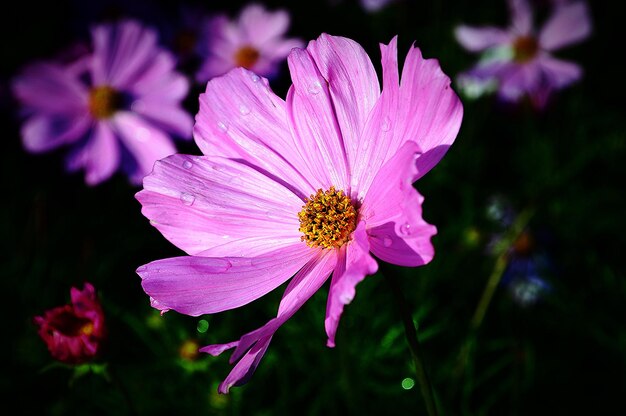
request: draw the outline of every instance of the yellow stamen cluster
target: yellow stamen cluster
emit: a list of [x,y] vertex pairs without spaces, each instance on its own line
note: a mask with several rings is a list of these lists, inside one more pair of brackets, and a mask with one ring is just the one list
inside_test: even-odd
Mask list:
[[94,331],[94,325],[92,322],[88,322],[82,326],[80,330],[81,333],[85,335],[91,335]]
[[234,58],[236,65],[244,68],[249,69],[256,63],[260,56],[260,55],[257,49],[251,46],[243,46],[235,52]]
[[301,240],[306,242],[310,247],[335,248],[340,247],[345,244],[356,227],[357,212],[349,197],[341,190],[337,191],[332,185],[326,192],[319,188],[316,193],[305,200],[305,204],[298,215],[300,223],[299,231],[303,233]]
[[89,111],[96,119],[105,119],[110,117],[120,108],[122,99],[121,98],[121,94],[112,87],[104,85],[104,86],[93,87],[89,94]]
[[514,54],[514,60],[518,62],[526,62],[534,58],[538,51],[539,47],[537,40],[531,36],[522,36],[515,39],[513,44]]

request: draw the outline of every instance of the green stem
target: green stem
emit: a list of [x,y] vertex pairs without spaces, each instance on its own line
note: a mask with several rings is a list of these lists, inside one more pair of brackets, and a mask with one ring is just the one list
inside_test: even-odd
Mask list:
[[437,416],[438,414],[434,398],[433,390],[426,370],[414,322],[411,314],[395,276],[393,273],[386,272],[384,275],[390,287],[402,318],[406,337],[415,367],[417,379],[420,386],[421,393],[429,416]]

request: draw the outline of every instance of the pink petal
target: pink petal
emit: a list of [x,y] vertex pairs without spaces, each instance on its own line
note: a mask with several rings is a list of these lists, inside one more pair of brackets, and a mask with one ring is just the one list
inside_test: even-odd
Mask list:
[[253,73],[242,68],[238,68],[221,77],[212,79],[207,86],[206,92],[200,96],[200,110],[196,118],[196,124],[194,128],[194,136],[197,144],[205,155],[217,155],[244,160],[280,180],[302,196],[307,197],[316,190],[302,174],[307,172],[303,157],[298,152],[290,133],[284,101],[272,92],[267,81]]
[[230,359],[231,363],[239,361],[228,376],[220,386],[219,391],[226,394],[231,386],[243,384],[249,379],[266,349],[273,335],[279,327],[291,317],[325,282],[335,266],[337,261],[336,251],[326,251],[316,258],[310,261],[296,274],[287,287],[280,304],[277,317],[271,320],[264,326],[241,337],[240,341],[204,347],[200,350],[215,355],[229,348],[236,347]]
[[85,170],[85,180],[88,185],[96,185],[110,178],[117,169],[120,162],[120,153],[119,144],[109,124],[105,122],[99,122],[95,126],[90,136],[84,146],[72,152],[68,158],[67,165],[70,171],[76,170],[82,168]]
[[173,155],[156,163],[153,172],[144,179],[144,190],[135,195],[143,206],[141,211],[162,234],[174,244],[191,255],[214,256],[225,255],[251,257],[288,245],[301,244],[300,239],[298,212],[302,209],[303,201],[279,183],[244,163],[219,157]]
[[21,130],[22,141],[25,149],[33,153],[45,152],[60,146],[74,142],[87,133],[92,121],[90,117],[86,114],[82,116],[71,117],[42,115],[34,115],[23,123]]
[[542,48],[550,51],[579,42],[586,38],[590,35],[592,28],[588,7],[584,2],[581,1],[569,4],[566,4],[556,8],[553,14],[540,31],[539,38],[539,42]]
[[24,107],[36,111],[40,111],[50,114],[63,114],[73,116],[81,115],[87,111],[88,92],[85,87],[73,73],[60,65],[42,62],[28,66],[12,81],[11,86],[14,95]]
[[271,41],[266,43],[263,47],[263,55],[270,60],[276,65],[276,61],[278,61],[286,58],[293,48],[302,48],[306,45],[304,43],[301,39],[292,38],[288,39],[280,39]]
[[147,63],[158,49],[156,31],[143,26],[135,20],[125,20],[114,24],[102,24],[92,28],[92,36],[94,48],[92,73],[94,85],[110,85],[114,87],[123,89],[127,86],[132,84],[135,77],[140,76],[145,69]]
[[456,40],[467,50],[473,52],[478,52],[496,46],[507,44],[511,41],[511,37],[509,33],[500,28],[494,27],[473,27],[462,25],[455,28],[454,33]]
[[137,96],[144,98],[148,97],[157,99],[167,102],[178,102],[186,97],[189,87],[189,83],[186,77],[176,72],[175,71],[176,62],[173,56],[169,52],[160,51],[149,58],[149,66],[135,76],[132,85],[128,85],[128,90]]
[[558,89],[565,87],[579,80],[582,76],[582,68],[578,65],[574,63],[547,56],[538,60],[538,64],[541,68],[543,74],[551,88]]
[[170,131],[185,139],[191,139],[193,129],[194,121],[188,112],[175,103],[168,103],[157,100],[143,98],[135,100],[132,105],[130,110],[149,119],[153,122],[159,124],[165,130]]
[[176,152],[176,149],[169,136],[138,115],[127,111],[119,111],[113,118],[111,122],[120,139],[125,146],[136,160],[137,164],[137,168],[131,175],[131,181],[134,183],[140,183],[144,176],[151,172],[156,161],[161,159]]
[[386,163],[406,141],[412,140],[418,144],[420,156],[417,162],[418,172],[414,180],[422,176],[438,163],[455,139],[460,127],[463,111],[459,98],[450,87],[450,80],[442,71],[437,61],[432,59],[423,59],[418,48],[412,47],[407,56],[402,73],[402,81],[398,88],[396,38],[387,46],[381,45],[384,85],[382,95],[371,113],[364,130],[357,155],[361,158],[353,166],[352,181],[353,187],[358,187],[358,200],[365,195],[378,169]]
[[528,0],[508,0],[511,17],[511,23],[513,31],[518,35],[527,35],[531,34],[533,27],[533,13]]
[[[229,58],[229,59],[217,56],[210,56],[203,61],[195,75],[195,78],[197,82],[202,84],[216,77],[224,74],[235,67],[234,60]],[[232,55],[234,52],[234,48],[233,50]]]
[[165,311],[172,309],[184,314],[195,316],[224,311],[242,306],[266,294],[280,285],[292,276],[316,254],[304,243],[280,249],[257,258],[229,257],[223,258],[188,256],[158,260],[137,268],[137,273],[141,276],[143,289],[153,299],[160,310]]
[[380,96],[380,88],[377,75],[370,58],[359,44],[348,38],[333,36],[323,34],[315,41],[311,41],[307,48],[321,75],[328,84],[334,110],[350,165],[357,163],[357,152],[362,132],[369,114]]
[[335,347],[335,336],[340,318],[343,311],[344,306],[350,303],[356,294],[355,286],[363,280],[367,276],[376,273],[378,269],[378,264],[369,253],[370,246],[365,228],[365,223],[361,221],[352,235],[352,239],[347,245],[343,246],[333,274],[329,292],[328,299],[325,322],[325,326],[328,337],[327,345],[330,347]]
[[293,134],[297,141],[296,148],[307,165],[311,176],[316,181],[314,185],[326,189],[333,185],[338,189],[348,191],[349,182],[348,175],[348,162],[343,140],[331,97],[328,84],[318,69],[316,64],[308,50],[294,49],[288,57],[288,62],[293,83],[288,93],[287,104],[293,130]]
[[247,40],[255,45],[262,45],[268,41],[281,36],[287,31],[290,21],[289,14],[284,10],[280,10],[273,12],[267,11],[261,4],[250,4],[243,9],[239,18],[239,26],[244,35]]
[[395,155],[378,173],[363,202],[361,210],[361,217],[365,220],[370,241],[372,253],[382,260],[395,264],[406,266],[418,266],[428,263],[434,255],[434,250],[430,241],[431,237],[436,234],[436,228],[423,220],[421,206],[423,198],[412,186],[413,178],[417,173],[416,158],[419,154],[417,145],[413,142],[406,142]]

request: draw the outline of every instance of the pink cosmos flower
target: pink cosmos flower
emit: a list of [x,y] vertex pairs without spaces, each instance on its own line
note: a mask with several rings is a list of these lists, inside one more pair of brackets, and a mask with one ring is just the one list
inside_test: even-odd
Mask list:
[[144,215],[169,240],[189,255],[158,260],[136,269],[153,306],[163,312],[171,309],[194,317],[240,307],[268,293],[291,278],[274,319],[235,342],[204,347],[201,351],[214,355],[235,347],[231,362],[237,364],[218,389],[225,394],[231,386],[243,384],[250,377],[265,352],[275,331],[331,277],[325,324],[329,346],[333,346],[342,308],[354,298],[356,284],[378,270],[376,258],[401,266],[419,266],[430,262],[435,252],[430,240],[437,229],[422,219],[422,197],[411,184],[436,165],[454,141],[462,120],[462,105],[436,60],[424,60],[418,48],[410,47],[399,82],[396,37],[387,45],[381,45],[383,77],[382,93],[374,66],[361,46],[350,39],[323,34],[304,49],[294,48],[287,59],[293,83],[284,101],[272,92],[267,80],[241,67],[210,81],[201,99],[193,135],[204,156],[173,155],[156,163],[153,172],[144,179],[144,189],[137,193]]
[[471,97],[480,95],[488,90],[497,90],[499,99],[510,102],[516,102],[527,95],[538,108],[544,107],[553,91],[567,87],[582,77],[582,69],[577,64],[553,57],[552,52],[569,45],[582,41],[591,34],[591,24],[588,10],[584,2],[559,3],[555,6],[551,15],[540,30],[534,30],[532,11],[527,0],[509,0],[511,15],[511,25],[507,28],[458,26],[455,30],[456,39],[468,51],[482,53],[482,57],[475,67],[460,75],[458,79],[459,87]]
[[216,76],[222,75],[236,67],[243,67],[265,77],[274,77],[279,69],[279,65],[287,56],[292,48],[304,46],[300,39],[292,38],[283,38],[290,22],[289,14],[284,10],[279,10],[272,13],[259,4],[250,4],[243,9],[236,21],[230,21],[226,15],[215,16],[206,26],[206,31],[202,38],[204,60],[196,75],[197,81],[203,83]]
[[71,288],[71,304],[57,307],[45,312],[43,316],[38,316],[33,319],[39,327],[39,334],[46,344],[53,358],[69,364],[77,364],[89,361],[96,357],[106,336],[105,332],[104,315],[95,293],[94,287],[89,283],[85,283],[82,292],[76,288]]
[[129,175],[132,183],[140,183],[143,176],[151,171],[155,161],[177,152],[168,132],[184,138],[191,138],[193,119],[181,106],[181,101],[188,92],[188,80],[174,70],[175,61],[172,55],[157,45],[157,33],[135,21],[126,20],[115,24],[104,24],[96,26],[91,30],[93,51],[70,62],[41,62],[29,65],[12,83],[13,92],[27,115],[21,130],[23,144],[26,150],[37,153],[63,146],[71,146],[71,151],[67,160],[67,168],[71,171],[85,169],[85,180],[88,185],[95,185],[109,178],[121,165]]

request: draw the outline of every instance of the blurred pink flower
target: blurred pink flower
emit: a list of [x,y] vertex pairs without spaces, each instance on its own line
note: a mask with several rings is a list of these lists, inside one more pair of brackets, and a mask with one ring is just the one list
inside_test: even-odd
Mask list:
[[528,94],[535,107],[543,108],[554,91],[568,86],[581,78],[583,69],[575,63],[553,57],[552,52],[581,41],[591,34],[591,22],[586,4],[582,1],[556,3],[551,14],[541,29],[535,30],[533,26],[533,13],[527,0],[509,0],[511,15],[511,25],[507,28],[458,26],[455,30],[456,39],[467,50],[473,52],[481,52],[481,59],[475,67],[459,75],[458,84],[462,91],[472,98],[493,90],[497,90],[498,97],[505,101],[516,102]]
[[176,152],[168,131],[184,138],[191,138],[193,118],[180,106],[188,91],[188,80],[174,70],[175,61],[172,55],[157,45],[157,33],[135,21],[127,20],[114,24],[97,25],[91,30],[93,51],[83,54],[69,62],[40,62],[29,65],[12,82],[13,92],[27,117],[21,129],[22,141],[26,150],[37,153],[49,151],[61,146],[72,146],[67,161],[67,168],[71,171],[85,169],[85,180],[88,185],[95,185],[108,179],[121,165],[129,175],[132,183],[140,183],[144,175],[151,171],[155,161]]
[[206,25],[206,29],[201,39],[203,51],[199,52],[205,57],[196,75],[197,82],[204,83],[216,76],[223,75],[231,69],[238,67],[243,67],[265,77],[272,77],[276,75],[280,64],[287,56],[293,47],[303,47],[303,41],[295,38],[284,38],[290,22],[289,14],[284,10],[279,10],[272,13],[259,4],[250,4],[243,9],[236,21],[232,21],[225,15],[214,16]]
[[95,358],[99,352],[105,336],[104,314],[96,297],[94,287],[89,283],[85,283],[82,291],[71,287],[71,304],[53,308],[45,312],[43,316],[38,316],[33,319],[39,327],[39,334],[46,344],[53,358],[62,362],[70,364],[77,364],[86,362]]
[[287,59],[293,83],[284,102],[270,90],[268,80],[240,67],[210,81],[202,97],[193,135],[204,156],[174,155],[156,163],[154,171],[144,179],[144,189],[136,194],[145,216],[169,240],[189,255],[159,260],[137,268],[145,291],[150,297],[152,306],[164,312],[171,309],[194,316],[237,308],[259,298],[292,278],[279,305],[277,317],[235,342],[204,347],[201,351],[216,355],[229,348],[235,348],[230,362],[238,362],[218,390],[225,394],[231,386],[242,384],[250,377],[265,352],[275,331],[301,307],[332,275],[325,322],[329,346],[334,346],[336,330],[344,307],[354,298],[356,285],[379,268],[374,257],[400,266],[419,266],[430,262],[435,252],[430,240],[437,229],[422,219],[422,197],[412,185],[438,163],[455,139],[462,120],[462,105],[436,60],[424,60],[418,48],[410,47],[399,82],[396,37],[387,45],[381,45],[384,88],[381,93],[378,77],[370,59],[361,46],[350,39],[323,34],[304,49],[294,48]]

